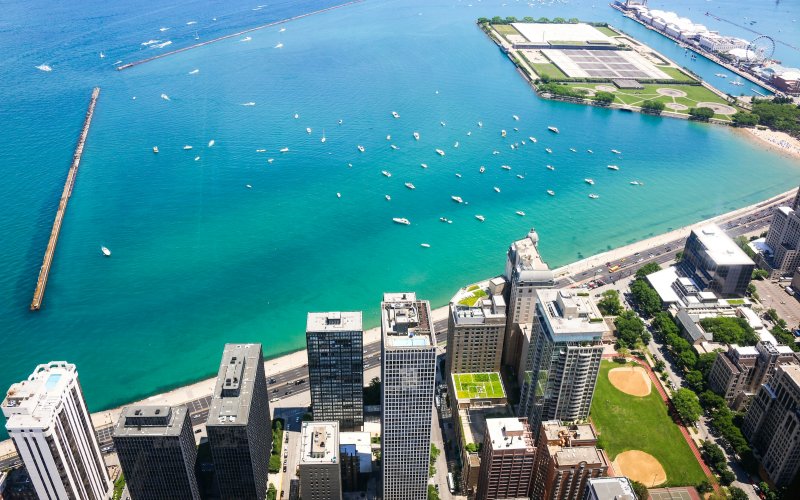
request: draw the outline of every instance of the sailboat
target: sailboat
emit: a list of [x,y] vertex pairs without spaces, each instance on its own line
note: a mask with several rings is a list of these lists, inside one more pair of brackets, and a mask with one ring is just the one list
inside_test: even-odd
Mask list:
[[321,142],[324,143],[326,142],[325,132],[323,128],[323,133],[321,138]]

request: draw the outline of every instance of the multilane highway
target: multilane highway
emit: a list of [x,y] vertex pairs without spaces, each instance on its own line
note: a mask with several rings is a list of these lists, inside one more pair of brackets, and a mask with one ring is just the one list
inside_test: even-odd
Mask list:
[[[607,264],[621,266],[615,273],[608,273],[608,266],[604,263],[573,276],[565,276],[556,280],[556,288],[580,286],[594,280],[612,281],[633,274],[642,266],[651,262],[662,264],[670,262],[674,259],[677,252],[682,251],[685,238],[680,238],[648,249]],[[731,237],[766,230],[771,219],[772,208],[790,203],[792,196],[787,196],[771,202],[765,202],[719,226]],[[275,402],[296,393],[308,390],[308,372],[307,365],[272,375],[269,381],[270,401]],[[206,421],[211,401],[210,395],[184,403],[189,406],[193,426],[201,425]],[[380,365],[380,342],[372,342],[364,345],[364,371]],[[102,452],[108,453],[113,451],[111,433],[114,425],[107,424],[95,427]],[[447,319],[434,322],[434,330],[437,334],[437,344],[446,343]],[[0,461],[0,470],[18,465],[22,462],[15,456],[9,456]]]

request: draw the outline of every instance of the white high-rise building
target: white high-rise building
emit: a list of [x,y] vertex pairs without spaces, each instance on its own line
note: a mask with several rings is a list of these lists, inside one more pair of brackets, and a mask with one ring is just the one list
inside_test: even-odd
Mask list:
[[427,500],[427,489],[429,470],[431,434],[436,362],[436,338],[430,318],[430,306],[428,301],[417,300],[415,293],[386,293],[381,305],[382,327],[382,364],[381,368],[383,493],[383,500]]
[[79,383],[77,370],[74,364],[60,361],[39,365],[27,379],[10,387],[2,404],[3,413],[7,419],[6,428],[16,447],[18,454],[23,460],[37,494],[41,500],[73,499],[98,500],[109,498],[111,493],[111,484]]

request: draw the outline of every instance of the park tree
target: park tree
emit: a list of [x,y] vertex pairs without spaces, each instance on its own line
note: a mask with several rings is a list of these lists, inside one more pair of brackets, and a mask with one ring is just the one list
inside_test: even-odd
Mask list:
[[684,378],[690,389],[691,389],[697,393],[701,393],[704,388],[704,379],[703,375],[700,371],[696,370],[691,370],[686,373]]
[[692,424],[697,421],[702,412],[697,395],[689,389],[681,388],[674,392],[672,399],[673,404],[680,417],[687,423]]
[[634,276],[637,278],[643,278],[650,274],[654,273],[661,270],[661,266],[655,262],[649,262],[638,269]]
[[715,317],[713,318],[704,318],[700,320],[700,324],[705,331],[712,334],[714,342],[752,346],[756,344],[760,339],[748,322],[742,318],[736,317]]
[[527,23],[531,23],[535,22],[534,18],[530,16],[525,16],[523,19],[523,21]]
[[710,108],[706,107],[698,107],[694,108],[690,108],[688,112],[691,119],[699,121],[707,121],[715,115],[714,110]]
[[702,375],[705,379],[710,371],[718,355],[717,351],[712,351],[714,352],[705,353],[698,355],[697,362],[695,366],[695,369],[701,372]]
[[748,500],[748,495],[742,489],[737,487],[731,486],[728,490],[728,495],[731,500]]
[[550,21],[548,18],[544,17],[541,17],[535,22],[540,23],[550,23]]
[[491,20],[492,24],[503,24],[503,18],[502,18],[499,16],[494,16]]
[[735,113],[732,117],[735,126],[742,127],[752,127],[758,124],[760,119],[757,114],[740,111]]
[[645,499],[649,498],[648,488],[642,483],[631,479],[632,486],[635,493],[638,499]]
[[439,492],[433,484],[428,484],[428,497],[427,495],[428,500],[440,500]]
[[641,319],[637,316],[635,312],[629,310],[623,312],[617,316],[614,323],[616,327],[618,339],[623,342],[627,346],[633,346],[637,341],[641,339],[644,332],[644,324]]
[[757,280],[762,280],[766,279],[769,275],[769,272],[765,270],[761,269],[754,269],[752,272],[751,278]]
[[706,390],[699,395],[699,399],[701,406],[712,411],[718,410],[720,408],[726,407],[726,402],[724,398],[710,390]]
[[568,21],[569,24],[576,24],[580,23],[580,20],[577,18],[573,18],[575,17],[571,18]]
[[636,279],[630,286],[630,290],[635,300],[643,313],[647,316],[652,316],[662,309],[661,299],[657,292],[643,279]]
[[552,20],[552,23],[557,24],[564,24],[567,22],[565,18],[559,17],[557,17]]
[[602,293],[602,298],[597,303],[597,305],[602,314],[608,316],[618,316],[622,311],[622,306],[619,299],[619,294],[617,290],[612,289]]
[[506,24],[516,23],[517,21],[516,17],[512,16],[507,16],[504,21],[505,21]]
[[489,22],[490,21],[488,18],[484,17],[480,17],[477,19],[477,23],[480,24],[484,24]]
[[713,488],[711,484],[708,480],[705,480],[701,482],[696,486],[696,489],[701,495],[713,491]]
[[661,101],[649,100],[644,100],[640,105],[643,112],[651,114],[659,115],[663,112],[665,108],[665,104]]
[[363,389],[363,405],[377,405],[381,404],[381,382],[378,377],[374,377],[370,382],[368,386]]
[[614,101],[616,97],[612,92],[599,91],[595,93],[594,99],[597,103],[602,105],[606,105],[606,106],[610,104]]
[[730,469],[726,467],[725,469],[720,472],[720,481],[723,485],[727,486],[731,484],[736,478],[735,474]]

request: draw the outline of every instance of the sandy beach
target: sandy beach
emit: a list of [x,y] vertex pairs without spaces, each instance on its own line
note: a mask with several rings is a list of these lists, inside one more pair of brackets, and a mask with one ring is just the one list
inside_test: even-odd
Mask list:
[[765,130],[751,128],[741,129],[744,134],[756,140],[758,144],[764,145],[776,152],[796,160],[800,160],[800,139],[795,138],[784,132]]

